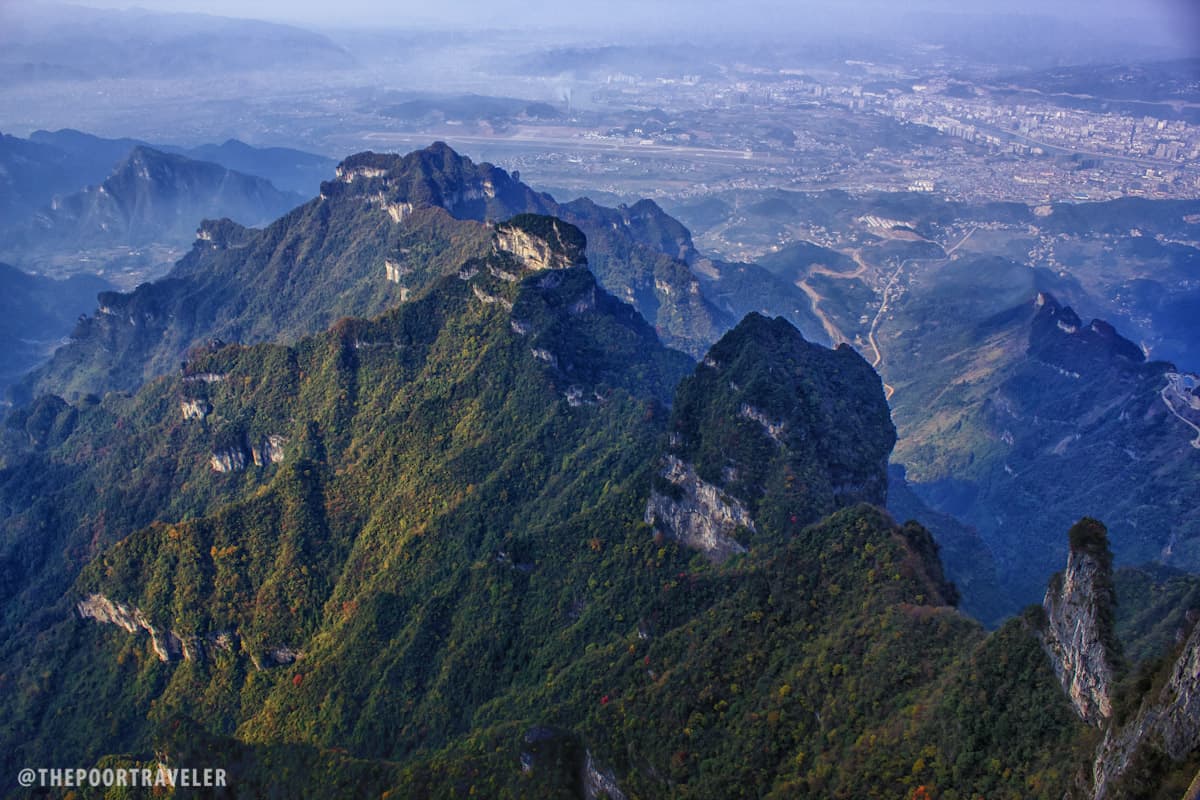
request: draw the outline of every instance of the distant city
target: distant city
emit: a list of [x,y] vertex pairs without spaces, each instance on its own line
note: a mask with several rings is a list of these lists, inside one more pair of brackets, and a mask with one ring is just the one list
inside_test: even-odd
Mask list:
[[[1200,124],[1145,115],[1072,109],[1023,94],[1019,100],[945,78],[909,84],[883,76],[876,82],[849,82],[832,75],[825,80],[773,71],[715,81],[693,77],[645,81],[629,75],[612,75],[610,86],[591,97],[598,105],[618,108],[689,109],[676,112],[658,112],[646,125],[579,133],[586,142],[610,145],[628,158],[642,150],[645,160],[667,159],[693,151],[698,162],[745,156],[736,176],[703,178],[678,195],[701,195],[721,190],[790,186],[803,189],[840,188],[856,191],[931,191],[954,199],[1030,202],[1097,201],[1126,196],[1182,199],[1200,197]],[[911,130],[897,142],[883,138],[870,142],[870,133],[887,127],[887,121],[930,129],[942,135],[933,138]],[[583,148],[572,164],[602,178],[612,155]],[[527,165],[552,166],[560,160],[554,153],[522,159]],[[839,124],[849,127],[848,139],[820,136],[822,130],[836,129]],[[778,129],[764,137],[758,129],[768,120]]]

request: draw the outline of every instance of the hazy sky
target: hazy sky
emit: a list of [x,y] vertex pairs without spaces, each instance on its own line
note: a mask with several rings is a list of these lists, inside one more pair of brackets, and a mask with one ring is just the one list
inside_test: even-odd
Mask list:
[[[928,9],[953,11],[1050,13],[1085,19],[1132,17],[1176,22],[1195,17],[1200,0],[981,0],[910,0],[903,2],[876,0],[812,0],[801,2],[778,0],[648,0],[604,0],[594,3],[571,4],[556,0],[457,0],[440,4],[379,0],[75,0],[77,4],[113,8],[139,7],[164,11],[186,11],[307,23],[345,25],[395,24],[414,19],[442,19],[454,25],[476,22],[485,24],[542,23],[551,27],[574,19],[587,24],[627,17],[673,19],[690,16],[744,18],[786,11],[789,18],[796,18],[798,12],[847,16],[883,9]],[[26,3],[30,0],[0,0],[0,4]]]
[[[310,27],[339,28],[401,27],[566,29],[585,37],[610,31],[691,36],[698,34],[734,37],[745,34],[787,37],[789,31],[887,34],[897,16],[918,10],[956,13],[1050,15],[1069,20],[1083,36],[1101,41],[1170,44],[1178,51],[1200,54],[1200,0],[608,0],[574,3],[561,0],[453,0],[443,3],[404,0],[68,0],[79,5],[109,8],[142,8],[158,11],[181,11],[289,22]],[[64,0],[0,0],[0,10],[28,8]]]

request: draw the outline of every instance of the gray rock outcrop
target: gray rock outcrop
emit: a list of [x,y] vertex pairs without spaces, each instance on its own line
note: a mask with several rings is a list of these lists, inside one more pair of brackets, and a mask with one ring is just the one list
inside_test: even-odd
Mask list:
[[1115,785],[1134,763],[1135,757],[1143,748],[1158,747],[1172,760],[1181,761],[1200,748],[1200,624],[1193,629],[1165,684],[1156,696],[1145,699],[1136,717],[1122,728],[1109,730],[1097,751],[1092,770],[1093,800],[1104,800],[1116,796]]
[[[161,662],[186,661],[204,661],[219,652],[233,654],[239,652],[239,638],[235,632],[227,630],[216,631],[203,635],[182,635],[173,630],[152,624],[141,609],[126,603],[115,601],[100,593],[92,593],[76,604],[76,611],[82,619],[90,619],[103,624],[113,624],[131,634],[148,632],[153,650]],[[301,657],[300,651],[285,647],[271,649],[266,653],[268,666],[291,663]]]
[[215,472],[222,473],[236,472],[245,469],[247,462],[247,455],[243,449],[234,447],[222,449],[212,453],[210,457],[210,466]]
[[204,420],[212,410],[212,408],[208,401],[203,399],[181,400],[181,412],[184,420]]
[[1066,571],[1051,583],[1042,604],[1048,621],[1042,640],[1058,678],[1080,717],[1088,724],[1099,726],[1112,716],[1113,660],[1108,645],[1110,634],[1105,631],[1105,613],[1101,605],[1111,602],[1111,566],[1091,552],[1071,548]]
[[[527,269],[538,270],[565,269],[582,262],[574,258],[563,249],[544,239],[518,227],[501,225],[496,232],[496,249],[513,254]],[[559,227],[567,224],[556,220],[551,224],[553,232],[558,233]]]
[[619,786],[612,771],[604,768],[597,763],[589,749],[585,756],[582,779],[585,800],[626,800],[626,796]]
[[256,445],[252,446],[251,451],[253,463],[259,467],[271,464],[276,464],[284,461],[284,449],[287,443],[287,438],[277,434],[272,434],[262,437]]
[[160,628],[151,624],[145,614],[139,608],[113,601],[101,594],[94,593],[76,604],[76,609],[81,618],[94,620],[101,623],[114,624],[132,634],[144,631],[150,635],[153,650],[159,659],[164,662],[175,660],[183,656],[185,652],[181,638],[173,631]]
[[745,552],[745,548],[733,537],[738,528],[754,529],[754,523],[745,507],[740,501],[725,494],[717,487],[701,479],[692,466],[671,455],[667,455],[661,476],[675,488],[674,496],[652,491],[645,514],[645,521],[668,537],[704,552],[714,561],[721,561],[735,554]]

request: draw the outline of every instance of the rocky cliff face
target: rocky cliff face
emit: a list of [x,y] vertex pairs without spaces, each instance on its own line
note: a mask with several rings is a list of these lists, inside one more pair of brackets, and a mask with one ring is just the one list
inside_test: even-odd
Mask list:
[[1161,688],[1142,696],[1136,714],[1124,722],[1114,713],[1115,665],[1119,658],[1113,624],[1115,598],[1112,575],[1112,558],[1104,525],[1086,517],[1070,530],[1070,553],[1066,571],[1052,580],[1043,605],[1047,620],[1041,640],[1064,690],[1082,721],[1104,729],[1104,736],[1093,758],[1090,790],[1083,795],[1095,799],[1139,796],[1138,782],[1144,782],[1146,772],[1160,772],[1165,764],[1184,761],[1200,748],[1200,629],[1194,616],[1188,618],[1192,628],[1171,662],[1164,662],[1156,682]]
[[1171,669],[1169,678],[1157,695],[1145,698],[1136,717],[1123,727],[1109,729],[1097,752],[1092,771],[1094,800],[1123,796],[1121,782],[1150,751],[1159,751],[1172,761],[1181,761],[1200,749],[1200,626],[1195,626]]
[[619,786],[611,770],[604,769],[595,760],[591,752],[587,750],[585,760],[582,778],[585,800],[626,800],[626,796]]
[[1159,699],[1160,714],[1160,727],[1166,752],[1172,759],[1182,760],[1200,745],[1200,626],[1193,630],[1182,655],[1176,662],[1170,678]]
[[517,257],[529,270],[561,269],[586,264],[584,253],[585,241],[581,232],[573,226],[552,217],[541,217],[521,214],[496,228],[496,247]]
[[[241,639],[235,632],[228,630],[215,631],[202,636],[180,634],[174,630],[152,624],[145,613],[138,607],[112,600],[103,594],[93,593],[76,603],[76,611],[82,619],[90,619],[102,624],[113,624],[132,634],[144,631],[149,634],[153,651],[161,662],[186,661],[204,661],[219,652],[231,654],[241,652]],[[251,651],[248,656],[255,668],[259,670],[291,664],[303,658],[304,654],[301,650],[285,645],[265,647],[261,652]]]
[[162,662],[166,662],[178,659],[184,654],[183,642],[175,632],[157,627],[151,624],[144,613],[138,608],[114,601],[101,594],[92,594],[76,604],[76,610],[82,618],[108,624],[115,624],[130,633],[145,631],[149,634],[154,652]]
[[212,410],[211,405],[205,399],[186,399],[180,401],[182,416],[184,420],[203,420]]
[[[1090,725],[1101,725],[1112,716],[1113,665],[1114,657],[1111,651],[1112,633],[1112,577],[1111,556],[1107,555],[1106,532],[1098,522],[1084,519],[1072,529],[1072,545],[1066,571],[1050,583],[1043,604],[1047,621],[1043,642],[1057,675],[1081,718]],[[1103,549],[1096,543],[1075,546],[1083,534],[1101,538]]]
[[260,467],[270,464],[277,464],[282,462],[284,458],[284,449],[287,443],[287,438],[277,434],[262,436],[258,443],[252,446],[251,450],[253,463]]
[[549,269],[564,268],[571,265],[560,254],[554,253],[544,241],[518,229],[501,228],[497,232],[497,247],[516,256],[530,269]]
[[210,457],[210,465],[213,471],[220,473],[236,472],[245,469],[247,462],[246,452],[240,447],[222,449],[212,453]]
[[[210,455],[210,466],[213,471],[220,473],[237,472],[243,470],[250,464],[260,467],[281,463],[284,459],[287,438],[278,434],[269,434],[253,439],[249,445],[245,439],[227,447],[216,449]],[[185,409],[185,419],[187,414]]]
[[746,550],[734,537],[739,528],[752,532],[755,525],[744,505],[738,500],[725,494],[717,487],[700,479],[692,466],[669,454],[661,475],[671,486],[667,492],[652,491],[645,514],[645,521],[686,545],[704,552],[715,562]]

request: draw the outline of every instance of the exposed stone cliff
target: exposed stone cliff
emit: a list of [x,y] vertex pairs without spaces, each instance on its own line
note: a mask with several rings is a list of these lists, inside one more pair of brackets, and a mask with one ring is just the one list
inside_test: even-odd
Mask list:
[[[113,624],[132,634],[144,631],[149,634],[153,651],[161,662],[183,661],[204,661],[219,651],[232,654],[243,652],[239,635],[231,630],[221,630],[202,635],[188,635],[151,623],[146,613],[136,606],[113,600],[102,594],[92,593],[76,604],[76,611],[82,619],[90,619],[102,624]],[[264,647],[261,652],[252,649],[247,652],[253,665],[260,670],[293,663],[305,657],[303,651],[286,645]]]
[[203,420],[212,411],[212,407],[206,400],[200,399],[186,399],[181,401],[181,411],[184,420]]
[[1051,581],[1043,603],[1047,621],[1043,642],[1057,675],[1081,718],[1089,724],[1100,726],[1112,715],[1113,664],[1115,655],[1111,652],[1113,595],[1111,557],[1107,549],[1107,535],[1103,525],[1094,520],[1083,519],[1071,531],[1072,546],[1066,571]]
[[662,529],[687,546],[703,551],[714,561],[723,560],[731,555],[746,551],[733,535],[740,528],[754,531],[754,523],[744,505],[736,499],[726,495],[717,487],[700,479],[692,466],[668,454],[662,476],[673,489],[667,492],[652,491],[645,514],[645,521]]
[[76,609],[82,618],[94,620],[101,623],[114,624],[131,633],[136,633],[140,630],[146,631],[150,636],[154,651],[160,660],[165,662],[177,659],[184,654],[183,642],[175,632],[157,627],[151,624],[144,613],[139,609],[119,602],[115,602],[100,594],[92,594],[76,604]]
[[611,770],[608,770],[597,764],[590,750],[586,752],[582,778],[585,800],[626,800],[626,796],[619,786]]
[[1144,699],[1136,717],[1124,726],[1110,728],[1097,751],[1092,771],[1093,800],[1103,800],[1124,795],[1121,785],[1127,774],[1133,771],[1149,752],[1159,751],[1172,761],[1179,762],[1200,749],[1200,625],[1196,625],[1175,662],[1165,684],[1157,694]]
[[243,470],[251,463],[258,467],[281,463],[284,459],[287,438],[277,434],[270,434],[253,439],[251,444],[247,444],[244,440],[223,448],[215,449],[210,456],[210,466],[215,472],[222,473],[237,472]]
[[1104,729],[1104,736],[1093,758],[1090,787],[1080,787],[1081,795],[1097,800],[1137,796],[1138,774],[1174,762],[1182,762],[1200,748],[1200,627],[1192,617],[1192,628],[1171,663],[1165,661],[1159,675],[1166,679],[1139,699],[1136,714],[1124,721],[1114,711],[1116,666],[1120,658],[1113,625],[1115,596],[1113,587],[1112,560],[1105,527],[1095,519],[1084,518],[1070,530],[1070,552],[1066,571],[1052,579],[1043,606],[1047,618],[1042,642],[1065,692],[1084,722]]
[[287,443],[287,438],[277,434],[262,436],[258,443],[251,448],[253,464],[260,467],[269,464],[276,464],[282,462],[284,458],[284,449]]
[[582,234],[574,226],[551,217],[520,215],[496,228],[496,249],[513,254],[530,270],[562,269],[586,263],[584,252],[585,243]]
[[226,473],[240,471],[246,467],[247,459],[244,450],[239,447],[221,449],[212,453],[210,457],[211,468],[217,473]]

